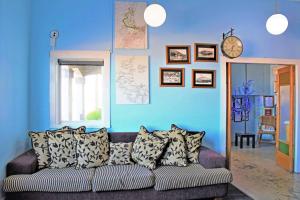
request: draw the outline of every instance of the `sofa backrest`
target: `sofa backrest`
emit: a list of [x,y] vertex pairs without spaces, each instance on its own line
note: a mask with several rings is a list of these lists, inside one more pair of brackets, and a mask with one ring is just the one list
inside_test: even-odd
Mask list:
[[109,132],[109,141],[113,143],[126,142],[126,143],[129,142],[134,142],[138,133],[139,132]]

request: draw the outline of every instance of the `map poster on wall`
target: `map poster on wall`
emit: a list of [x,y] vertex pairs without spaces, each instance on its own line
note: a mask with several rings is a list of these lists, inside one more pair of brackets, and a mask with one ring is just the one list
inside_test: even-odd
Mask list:
[[116,56],[116,104],[149,104],[149,77],[148,60],[148,56]]
[[142,49],[147,49],[147,26],[144,20],[144,11],[147,5],[145,2],[125,2],[117,1],[115,4],[115,48],[119,48]]

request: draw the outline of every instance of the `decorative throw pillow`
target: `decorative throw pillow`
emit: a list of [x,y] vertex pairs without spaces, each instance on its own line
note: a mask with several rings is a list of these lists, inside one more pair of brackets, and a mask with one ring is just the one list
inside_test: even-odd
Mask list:
[[73,135],[72,130],[61,130],[59,131],[47,131],[49,150],[51,161],[49,165],[50,168],[62,168],[74,166],[76,159],[74,140],[74,136]]
[[110,143],[110,155],[108,163],[108,165],[122,165],[133,164],[133,162],[131,160],[132,144],[133,146],[132,142],[128,143]]
[[91,168],[101,166],[107,164],[107,163],[109,156],[109,144],[107,130],[106,128],[103,128],[97,131],[85,134],[75,134],[74,136],[77,142],[76,150],[77,160],[76,169]]
[[152,170],[156,168],[156,163],[157,159],[161,156],[168,142],[168,138],[162,139],[161,139],[157,137],[150,134],[149,133],[144,126],[141,126],[140,129],[139,133],[133,145],[133,150],[131,155],[133,160],[138,163],[138,164],[146,167]]
[[168,165],[183,166],[187,166],[187,161],[186,144],[184,138],[184,137],[179,130],[172,130],[168,131],[154,131],[153,134],[154,135],[163,139],[168,139],[168,146],[161,159],[160,162],[161,165]]
[[48,167],[51,160],[48,148],[48,137],[46,133],[44,132],[34,132],[32,131],[28,133],[31,139],[32,147],[37,157],[38,165],[38,169],[48,168],[46,167]]
[[189,132],[176,126],[175,124],[172,124],[171,127],[172,130],[178,130],[186,133],[184,138],[185,138],[187,149],[187,158],[189,162],[194,163],[199,163],[199,153],[202,142],[203,136],[204,138],[205,133],[204,131],[200,132]]

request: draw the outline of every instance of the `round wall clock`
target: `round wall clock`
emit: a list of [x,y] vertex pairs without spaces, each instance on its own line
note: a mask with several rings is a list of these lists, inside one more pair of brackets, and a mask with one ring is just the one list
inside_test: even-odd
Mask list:
[[223,39],[223,41],[221,45],[221,48],[223,55],[227,57],[232,59],[235,58],[239,57],[242,54],[243,50],[243,44],[241,40],[237,37],[232,35]]

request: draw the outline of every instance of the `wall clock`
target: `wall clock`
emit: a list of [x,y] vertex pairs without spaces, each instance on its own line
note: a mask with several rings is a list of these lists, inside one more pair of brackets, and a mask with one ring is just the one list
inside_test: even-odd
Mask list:
[[243,52],[243,44],[241,40],[236,36],[233,35],[233,30],[232,28],[229,32],[225,33],[223,33],[223,40],[221,45],[221,49],[224,56],[225,56],[232,59],[235,58],[240,57]]

